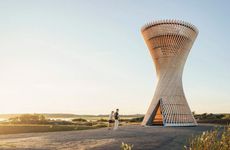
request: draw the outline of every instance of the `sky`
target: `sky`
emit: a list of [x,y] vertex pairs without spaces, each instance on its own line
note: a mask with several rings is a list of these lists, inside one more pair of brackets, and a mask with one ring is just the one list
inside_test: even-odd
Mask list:
[[190,52],[184,69],[183,84],[186,97],[192,111],[199,113],[230,113],[230,22],[229,18],[230,12],[230,2],[226,0],[219,1],[209,0],[198,1],[168,0],[163,1],[149,0],[140,1],[136,0],[51,0],[10,0],[6,1],[0,0],[0,113],[63,113],[86,114],[107,114],[112,110],[119,108],[121,114],[145,114],[153,96],[156,83],[155,67],[140,32],[141,27],[150,21],[162,19],[174,19],[187,21],[195,25],[199,30],[199,34]]

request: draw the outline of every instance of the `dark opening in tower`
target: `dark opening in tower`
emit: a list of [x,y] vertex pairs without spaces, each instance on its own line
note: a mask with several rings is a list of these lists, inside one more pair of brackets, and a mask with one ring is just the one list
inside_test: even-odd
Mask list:
[[158,125],[163,126],[163,118],[161,109],[160,104],[160,100],[156,108],[157,112],[156,110],[156,114],[153,118],[153,123],[151,124],[155,125]]

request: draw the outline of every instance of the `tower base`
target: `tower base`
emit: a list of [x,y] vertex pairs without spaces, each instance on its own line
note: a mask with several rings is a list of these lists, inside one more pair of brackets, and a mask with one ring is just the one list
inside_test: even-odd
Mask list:
[[[159,99],[158,103],[155,108],[153,113],[148,122],[146,125],[149,126],[190,126],[197,126],[197,123],[195,119],[191,113],[190,109],[188,109],[188,104],[186,103],[175,103],[175,101],[173,101],[174,103],[171,102],[165,99],[163,101],[162,97],[161,99]],[[185,111],[186,110],[188,111]]]

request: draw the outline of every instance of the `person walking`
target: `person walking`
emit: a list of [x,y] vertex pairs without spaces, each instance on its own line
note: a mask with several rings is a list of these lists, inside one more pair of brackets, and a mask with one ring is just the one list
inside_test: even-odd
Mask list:
[[114,130],[117,130],[119,125],[119,109],[116,109],[116,113],[115,111],[114,116],[115,121]]
[[111,128],[109,127],[112,127],[113,119],[114,111],[111,111],[110,116],[109,114],[108,127],[109,131]]

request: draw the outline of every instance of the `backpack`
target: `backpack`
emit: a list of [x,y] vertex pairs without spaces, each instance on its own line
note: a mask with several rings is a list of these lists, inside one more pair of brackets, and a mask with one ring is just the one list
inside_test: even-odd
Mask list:
[[118,112],[115,112],[114,117],[116,120],[120,117],[119,116]]

